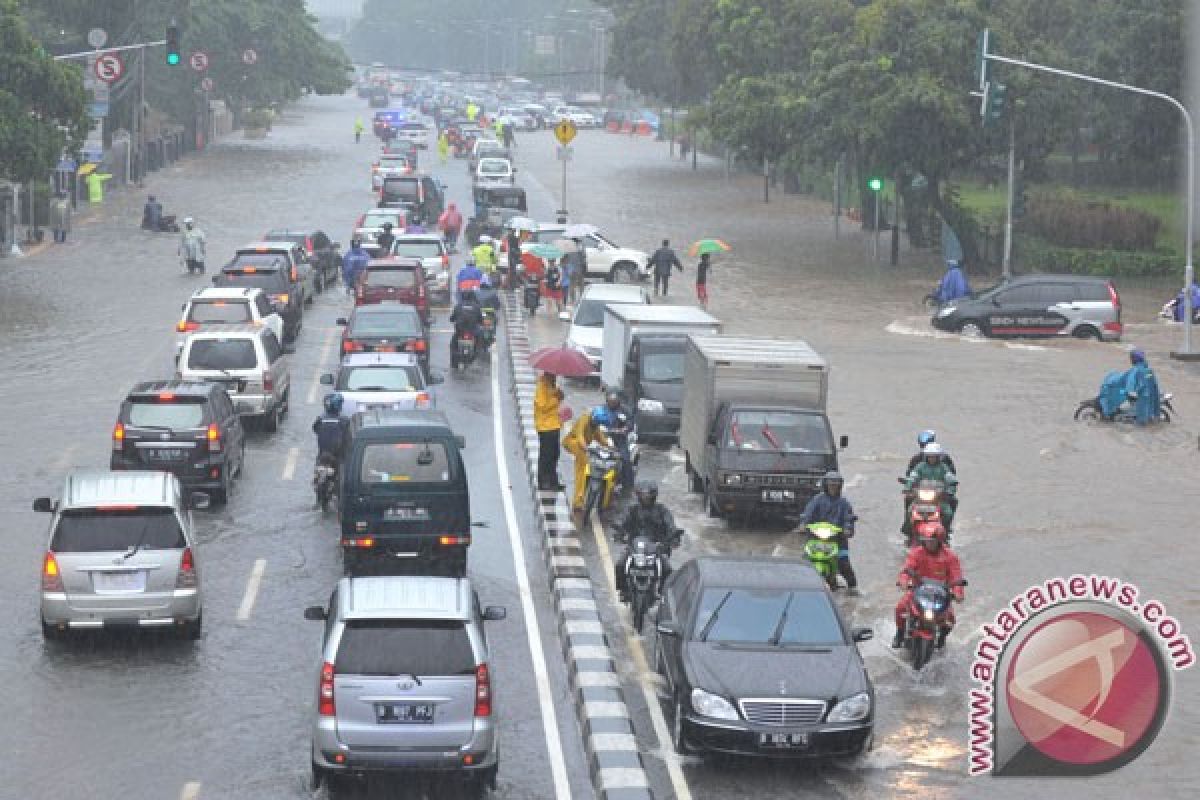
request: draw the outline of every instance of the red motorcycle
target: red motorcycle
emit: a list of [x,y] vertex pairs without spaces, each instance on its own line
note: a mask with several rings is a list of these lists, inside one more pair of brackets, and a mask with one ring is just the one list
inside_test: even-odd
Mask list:
[[920,670],[929,662],[935,648],[940,648],[954,625],[954,616],[952,610],[953,588],[968,585],[965,579],[950,583],[917,576],[914,572],[908,571],[910,582],[907,598],[903,636],[904,647],[911,653],[913,670]]
[[[945,530],[944,540],[948,542],[950,537],[949,520],[943,519],[942,507],[943,503],[950,505],[949,496],[942,481],[922,480],[911,490],[907,489],[902,493],[905,499],[905,518],[901,533],[906,537],[906,547],[913,547],[937,525]],[[906,479],[900,477],[899,482],[906,485]]]

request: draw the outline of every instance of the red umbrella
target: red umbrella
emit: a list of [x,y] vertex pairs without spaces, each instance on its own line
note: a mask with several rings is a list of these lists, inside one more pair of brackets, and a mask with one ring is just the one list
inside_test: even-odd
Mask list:
[[532,367],[548,373],[565,377],[588,377],[595,371],[591,363],[582,353],[565,346],[558,347],[544,348],[531,354],[530,361]]

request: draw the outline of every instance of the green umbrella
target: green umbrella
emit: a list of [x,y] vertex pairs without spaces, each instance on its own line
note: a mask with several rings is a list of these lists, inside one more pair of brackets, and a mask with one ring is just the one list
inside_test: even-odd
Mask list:
[[727,252],[731,250],[730,245],[723,240],[714,238],[712,239],[703,239],[696,242],[691,245],[688,250],[688,254],[693,257],[707,253]]
[[560,258],[564,255],[563,251],[551,244],[534,242],[522,246],[522,250],[535,256],[547,260],[556,260]]

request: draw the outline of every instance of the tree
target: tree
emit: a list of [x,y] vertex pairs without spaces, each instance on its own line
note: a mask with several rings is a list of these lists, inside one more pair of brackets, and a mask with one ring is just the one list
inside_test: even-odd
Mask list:
[[19,13],[15,0],[0,0],[0,74],[5,78],[0,84],[0,173],[12,180],[23,183],[46,176],[57,163],[63,151],[77,152],[90,127],[81,79],[77,70],[55,60],[42,49],[31,35]]

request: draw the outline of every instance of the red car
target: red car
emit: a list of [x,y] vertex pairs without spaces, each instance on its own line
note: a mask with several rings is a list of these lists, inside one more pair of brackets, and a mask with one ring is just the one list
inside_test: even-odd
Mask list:
[[416,356],[427,378],[429,377],[429,333],[427,325],[414,307],[394,302],[384,302],[365,306],[356,306],[349,318],[338,318],[337,324],[344,327],[341,345],[342,354],[380,352],[393,352],[410,353]]
[[420,260],[415,258],[391,257],[371,260],[359,276],[355,289],[355,305],[360,306],[390,301],[415,306],[425,326],[430,326],[431,320],[428,294],[423,266]]

